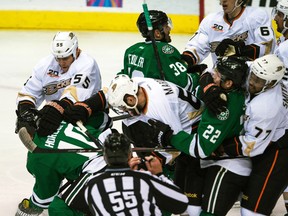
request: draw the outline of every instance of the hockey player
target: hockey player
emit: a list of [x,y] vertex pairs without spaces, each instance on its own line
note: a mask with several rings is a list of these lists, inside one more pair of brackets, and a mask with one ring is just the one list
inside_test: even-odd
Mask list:
[[[134,124],[132,123],[142,121],[146,123],[152,118],[164,122],[172,127],[175,133],[183,130],[188,133],[191,133],[193,126],[197,126],[203,110],[203,104],[199,99],[189,92],[167,81],[147,78],[140,78],[136,77],[131,79],[125,75],[117,75],[112,81],[109,87],[107,95],[109,106],[120,109],[128,112],[135,117],[124,120],[124,124],[128,127],[133,127],[133,137],[144,137],[147,143],[156,135],[153,130],[143,130],[142,124]],[[189,206],[187,210],[190,213],[199,211],[199,208],[195,209],[193,202],[193,193],[190,191],[189,184],[185,184],[185,179],[188,179],[193,170],[197,170],[201,172],[199,160],[185,154],[184,154],[177,157],[174,180],[176,185],[183,189],[189,200]],[[180,156],[182,164],[178,167],[178,160]]]
[[[278,40],[277,41],[277,45],[275,50],[275,54],[282,60],[286,68],[286,72],[283,78],[283,82],[287,87],[288,85],[288,58],[287,60],[288,53],[287,49],[288,47],[288,43],[287,38],[288,40],[288,25],[287,21],[288,17],[288,0],[279,0],[276,6],[276,7],[273,8],[272,13],[272,17],[275,21],[277,26],[277,31],[282,34]],[[286,216],[288,216],[288,186],[284,191],[283,196],[287,213]]]
[[[96,61],[78,47],[78,40],[76,36],[73,32],[58,32],[54,37],[51,46],[51,54],[40,61],[34,68],[31,76],[26,82],[18,94],[17,101],[17,115],[19,116],[25,112],[25,111],[30,112],[31,108],[38,108],[45,99],[48,103],[42,108],[40,114],[42,117],[39,123],[38,135],[42,136],[46,136],[56,131],[60,123],[63,119],[62,115],[64,108],[75,102],[84,100],[94,94],[101,89],[101,75]],[[24,118],[18,118],[17,121],[16,133],[23,126],[27,126],[33,135],[33,128],[29,128],[29,124],[20,120]]]
[[155,157],[146,157],[146,166],[149,172],[145,171],[134,171],[129,167],[128,162],[132,155],[130,142],[124,134],[110,134],[106,139],[104,143],[104,158],[108,165],[104,173],[99,174],[95,176],[88,181],[85,195],[86,201],[89,206],[90,212],[94,215],[162,215],[161,210],[165,210],[177,214],[183,213],[186,209],[188,204],[188,199],[174,183],[163,175],[162,170],[162,166],[159,160]]
[[256,59],[251,65],[248,88],[249,94],[246,99],[247,100],[244,127],[244,134],[227,140],[223,141],[224,150],[228,155],[235,156],[241,155],[250,157],[252,162],[253,169],[249,178],[248,183],[244,189],[241,204],[241,213],[243,216],[260,215],[270,215],[278,200],[288,183],[288,163],[287,159],[288,149],[287,129],[288,125],[288,108],[287,104],[288,98],[288,93],[287,88],[282,81],[285,71],[285,67],[282,61],[275,55],[271,54]]
[[203,189],[202,194],[194,193],[194,200],[198,200],[198,205],[202,207],[201,216],[208,215],[226,215],[231,208],[245,186],[249,175],[251,171],[251,161],[247,158],[237,158],[229,159],[221,158],[221,160],[207,160],[209,156],[221,153],[216,151],[222,143],[224,139],[232,137],[239,134],[243,128],[243,121],[245,109],[245,92],[243,88],[248,70],[248,66],[246,63],[247,58],[230,56],[218,59],[212,75],[207,72],[202,75],[201,79],[212,79],[215,85],[219,86],[226,91],[227,99],[228,103],[227,110],[216,116],[207,109],[204,110],[198,128],[192,135],[180,130],[177,134],[172,135],[168,125],[163,125],[159,122],[152,125],[155,131],[159,130],[158,134],[162,134],[165,138],[161,139],[167,142],[159,143],[159,135],[153,142],[166,145],[172,145],[183,152],[197,158],[207,158],[201,161],[201,167],[206,168],[203,176],[199,175],[194,171],[194,178],[189,181],[197,188],[202,187]]
[[287,72],[288,65],[288,61],[287,59],[288,53],[287,49],[288,45],[287,37],[288,39],[288,25],[287,21],[288,17],[288,1],[286,0],[279,0],[275,8],[273,8],[272,12],[272,16],[274,19],[276,23],[277,27],[277,31],[282,34],[280,38],[277,41],[277,45],[275,50],[275,54],[282,60],[286,68],[286,72],[283,78],[283,82],[287,85],[288,79],[288,70]]
[[218,56],[234,55],[241,56],[246,56],[252,59],[262,56],[265,54],[272,53],[275,45],[275,38],[271,23],[271,19],[268,13],[263,9],[250,7],[246,7],[246,5],[249,0],[220,0],[223,11],[213,13],[205,17],[201,22],[198,30],[191,38],[186,45],[182,57],[189,65],[200,64],[211,52],[213,63],[215,63]]
[[124,60],[124,69],[117,74],[126,74],[130,77],[145,77],[166,80],[176,84],[184,88],[189,91],[192,91],[193,87],[198,84],[199,75],[194,72],[202,72],[207,66],[203,64],[197,68],[189,69],[181,58],[180,52],[173,46],[169,44],[171,41],[170,32],[172,28],[172,22],[165,12],[155,10],[150,10],[149,15],[153,28],[152,34],[156,42],[157,52],[159,56],[159,59],[157,58],[149,31],[147,25],[144,13],[142,12],[139,16],[136,23],[139,31],[145,39],[145,42],[140,42],[133,45],[125,51]]
[[[96,155],[91,153],[87,154],[79,153],[31,153],[29,152],[27,156],[27,162],[26,167],[30,174],[35,177],[35,181],[32,195],[29,199],[25,199],[19,204],[16,216],[36,216],[41,214],[43,210],[48,208],[54,197],[58,194],[63,181],[64,180],[72,181],[78,178],[81,173],[86,171],[82,166],[90,158],[96,156],[98,161],[97,169],[101,170],[107,164]],[[96,146],[94,142],[88,137],[77,127],[62,121],[56,132],[45,137],[39,136],[36,132],[32,141],[39,147],[46,149],[84,148],[95,148]],[[102,136],[104,141],[106,134],[111,133],[109,121],[107,121],[107,114],[103,112],[95,112],[89,119],[85,126],[90,134],[95,137]],[[36,125],[31,123],[31,127]]]

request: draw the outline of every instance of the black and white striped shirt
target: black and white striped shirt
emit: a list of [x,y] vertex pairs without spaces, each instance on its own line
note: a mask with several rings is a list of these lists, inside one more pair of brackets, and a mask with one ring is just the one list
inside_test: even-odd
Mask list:
[[109,167],[104,172],[92,177],[86,185],[85,196],[86,201],[90,208],[90,212],[94,215],[111,215],[124,216],[131,215],[135,216],[140,215],[162,215],[161,210],[165,210],[172,213],[177,214],[183,213],[187,209],[188,203],[188,199],[177,186],[176,186],[167,178],[163,174],[159,177],[151,174],[150,172],[145,171],[134,171],[129,168],[113,168]]

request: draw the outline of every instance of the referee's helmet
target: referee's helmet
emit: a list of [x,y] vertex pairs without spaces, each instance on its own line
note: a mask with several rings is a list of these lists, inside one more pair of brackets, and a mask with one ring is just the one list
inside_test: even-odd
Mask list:
[[108,165],[116,166],[123,165],[127,165],[129,159],[132,152],[131,147],[131,143],[127,136],[123,134],[117,133],[113,133],[108,135],[104,142],[103,147],[104,145],[104,150],[103,152],[105,160],[106,161]]

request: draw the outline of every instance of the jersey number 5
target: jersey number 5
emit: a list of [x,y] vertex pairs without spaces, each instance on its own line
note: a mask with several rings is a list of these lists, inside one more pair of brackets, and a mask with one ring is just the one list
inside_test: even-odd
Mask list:
[[137,206],[137,201],[133,191],[127,191],[119,192],[121,191],[117,191],[110,194],[109,195],[110,201],[113,206],[113,211],[116,212],[122,211],[125,209],[133,208]]

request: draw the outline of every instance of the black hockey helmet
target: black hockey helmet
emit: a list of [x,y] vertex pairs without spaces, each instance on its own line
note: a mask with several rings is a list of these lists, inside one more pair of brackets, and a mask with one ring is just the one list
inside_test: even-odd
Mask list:
[[249,59],[245,57],[229,56],[227,57],[218,58],[216,62],[216,68],[221,75],[221,80],[225,81],[226,80],[228,79],[233,81],[235,89],[240,87],[244,84],[245,80],[248,70],[248,66],[246,63]]
[[123,134],[117,133],[112,133],[107,136],[103,145],[104,147],[104,157],[108,165],[127,165],[128,161],[129,154],[131,153],[131,143],[127,136]]
[[[168,23],[168,16],[164,12],[156,10],[149,10],[149,16],[151,21],[152,27],[153,25],[153,30],[158,29],[162,32],[163,28],[163,25]],[[142,12],[139,16],[137,20],[136,24],[139,30],[144,38],[149,38],[147,23],[146,21],[144,12]]]

